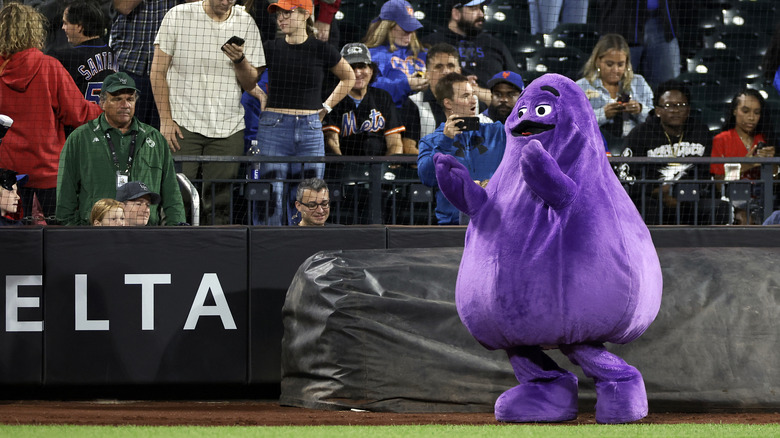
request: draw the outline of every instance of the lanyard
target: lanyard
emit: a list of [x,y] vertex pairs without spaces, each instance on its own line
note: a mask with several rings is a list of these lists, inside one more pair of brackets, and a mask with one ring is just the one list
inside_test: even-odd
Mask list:
[[[126,168],[124,173],[129,175],[130,168],[131,168],[134,156],[136,141],[137,132],[134,132],[132,135],[129,153]],[[104,131],[105,136],[112,156],[113,161],[117,171],[120,172],[119,162],[112,139],[108,131]]]

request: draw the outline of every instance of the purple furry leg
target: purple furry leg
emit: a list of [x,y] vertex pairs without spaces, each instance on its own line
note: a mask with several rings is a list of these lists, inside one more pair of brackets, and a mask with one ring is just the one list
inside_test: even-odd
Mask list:
[[640,372],[617,356],[607,351],[601,343],[592,345],[580,344],[578,345],[568,345],[560,347],[562,353],[566,355],[573,363],[582,367],[584,373],[595,380],[597,398],[596,409],[596,419],[598,423],[606,423],[611,424],[633,422],[646,416],[648,412],[648,405],[645,387]]
[[555,362],[542,352],[541,347],[519,347],[507,351],[512,366],[520,385],[512,388],[500,395],[495,404],[495,416],[498,421],[509,422],[557,422],[571,420],[577,418],[577,379],[575,375],[557,366]]

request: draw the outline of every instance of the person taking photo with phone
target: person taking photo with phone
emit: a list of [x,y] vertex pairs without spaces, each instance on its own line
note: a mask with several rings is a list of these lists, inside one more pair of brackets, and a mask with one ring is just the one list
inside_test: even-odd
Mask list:
[[[504,126],[501,122],[493,122],[481,115],[477,115],[478,99],[468,78],[460,73],[449,73],[437,83],[435,93],[448,118],[433,133],[421,138],[418,159],[418,174],[423,184],[432,187],[438,187],[433,159],[434,154],[439,153],[455,156],[469,171],[470,176],[477,184],[486,185],[503,158],[506,141]],[[461,224],[459,211],[437,189],[436,194],[436,216],[439,225],[457,225]]]

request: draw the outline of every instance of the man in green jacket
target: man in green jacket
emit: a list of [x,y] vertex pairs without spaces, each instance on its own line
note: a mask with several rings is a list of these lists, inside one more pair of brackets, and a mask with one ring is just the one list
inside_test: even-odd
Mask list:
[[117,198],[117,188],[130,181],[141,181],[152,191],[160,194],[161,202],[152,209],[148,225],[161,225],[160,209],[164,212],[166,225],[177,225],[185,222],[185,212],[174,168],[174,163],[165,139],[159,131],[135,118],[135,103],[138,96],[134,81],[125,73],[119,72],[105,78],[100,96],[100,104],[105,112],[97,118],[76,129],[67,139],[60,157],[57,186],[56,218],[64,225],[87,225],[92,205],[98,200],[104,198]]

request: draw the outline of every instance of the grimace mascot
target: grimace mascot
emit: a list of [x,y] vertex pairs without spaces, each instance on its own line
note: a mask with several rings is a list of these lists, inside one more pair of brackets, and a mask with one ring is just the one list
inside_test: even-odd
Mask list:
[[503,160],[485,189],[476,184],[455,157],[439,154],[434,157],[438,186],[453,205],[470,216],[456,287],[456,302],[459,315],[469,331],[485,348],[506,350],[519,385],[502,393],[495,404],[495,419],[506,422],[558,422],[577,418],[577,376],[557,365],[542,349],[556,347],[596,383],[596,420],[600,423],[625,423],[643,418],[648,412],[646,390],[640,372],[604,347],[604,342],[627,343],[639,337],[656,317],[661,303],[662,277],[658,257],[646,225],[609,165],[594,113],[583,91],[566,76],[547,74],[533,81],[520,96],[506,123],[507,144]]

